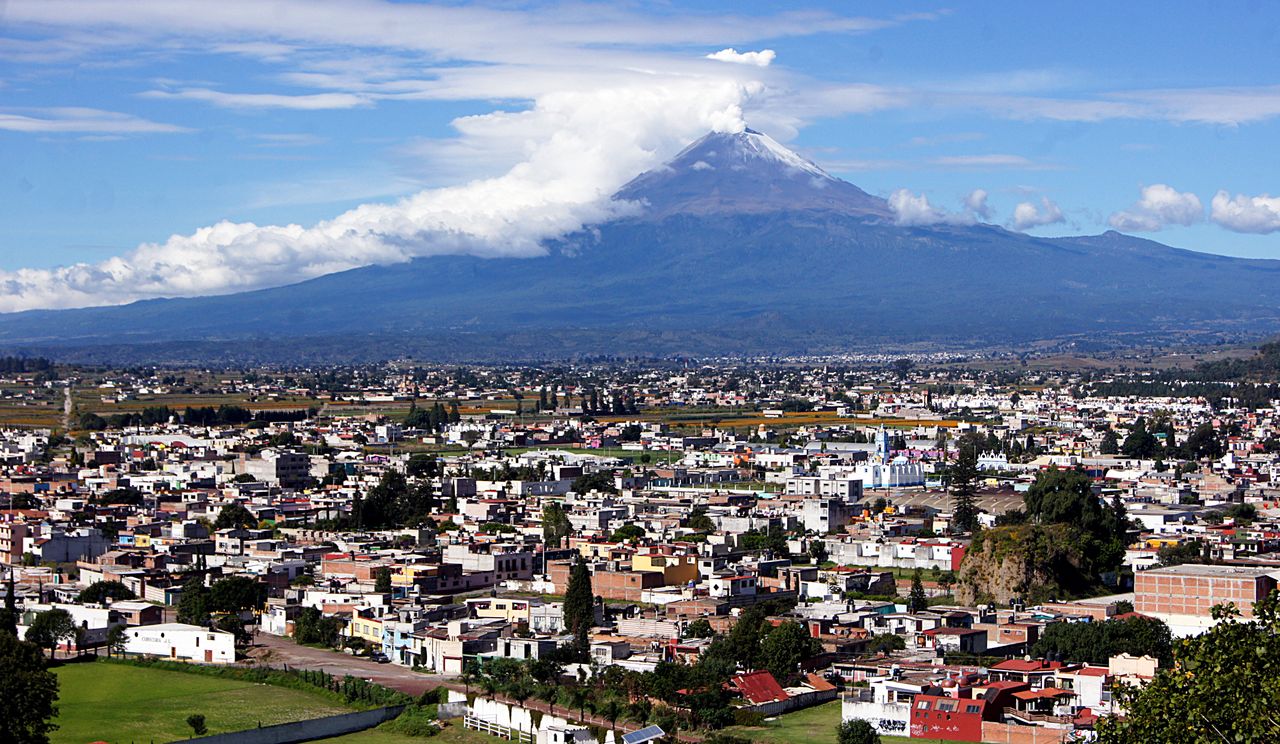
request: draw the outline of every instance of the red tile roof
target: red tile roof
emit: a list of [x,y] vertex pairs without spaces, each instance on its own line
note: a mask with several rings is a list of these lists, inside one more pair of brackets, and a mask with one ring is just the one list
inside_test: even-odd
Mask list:
[[770,672],[766,671],[756,671],[736,676],[733,680],[733,684],[740,692],[745,699],[754,704],[760,704],[784,700],[789,697]]
[[818,691],[825,691],[836,690],[837,688],[827,680],[819,675],[813,673],[806,675],[806,681],[808,685]]

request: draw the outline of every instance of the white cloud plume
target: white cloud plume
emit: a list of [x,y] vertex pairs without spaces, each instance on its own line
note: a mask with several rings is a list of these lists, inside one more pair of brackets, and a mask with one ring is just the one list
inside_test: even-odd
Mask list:
[[1280,197],[1273,197],[1267,194],[1252,196],[1237,193],[1233,198],[1226,190],[1219,190],[1211,202],[1211,220],[1221,226],[1233,232],[1267,234],[1280,230]]
[[909,226],[920,226],[937,224],[947,221],[948,215],[945,211],[932,205],[924,194],[916,194],[906,189],[898,189],[891,194],[888,200],[889,205],[895,216],[895,222],[900,225]]
[[1059,206],[1046,197],[1042,197],[1040,205],[1030,202],[1022,202],[1016,205],[1011,223],[1012,228],[1018,231],[1024,231],[1037,227],[1065,222],[1065,218]]
[[743,125],[741,105],[759,86],[706,78],[541,96],[532,108],[518,112],[497,112],[458,121],[459,130],[481,138],[504,139],[520,135],[528,145],[523,159],[499,176],[453,187],[426,190],[391,204],[367,204],[310,227],[224,222],[161,242],[144,244],[128,254],[95,264],[0,272],[0,311],[122,303],[146,297],[214,294],[283,284],[368,264],[400,262],[418,256],[464,253],[482,256],[534,256],[542,253],[541,241],[633,209],[635,205],[610,203],[606,198],[634,174],[654,165],[705,130],[740,131]]
[[985,220],[990,220],[995,212],[988,203],[988,193],[985,189],[977,188],[965,197],[964,202],[965,209],[973,214],[978,218]]
[[940,224],[970,225],[982,219],[988,219],[992,213],[987,201],[987,192],[982,189],[975,189],[962,199],[963,207],[962,211],[952,212],[932,204],[924,194],[916,194],[907,189],[898,189],[892,193],[888,199],[889,205],[895,216],[895,223],[905,226],[926,226]]
[[1154,184],[1142,188],[1140,199],[1128,209],[1112,214],[1107,222],[1116,230],[1148,232],[1157,231],[1170,224],[1188,226],[1203,219],[1204,210],[1201,200],[1192,192],[1179,192],[1166,184]]
[[777,56],[774,50],[768,49],[757,51],[740,52],[732,48],[728,48],[706,55],[706,58],[719,61],[763,67],[769,66]]

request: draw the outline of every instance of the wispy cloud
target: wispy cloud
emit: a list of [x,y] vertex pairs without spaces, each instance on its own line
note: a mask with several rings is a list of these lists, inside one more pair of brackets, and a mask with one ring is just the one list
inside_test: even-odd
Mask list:
[[186,88],[174,91],[152,90],[139,93],[140,97],[155,99],[182,99],[206,102],[223,108],[242,109],[272,109],[311,110],[346,109],[370,105],[371,101],[363,96],[345,93],[328,93],[295,95],[260,93],[230,93],[204,88]]
[[0,130],[34,133],[66,133],[125,134],[175,133],[190,131],[184,127],[152,121],[128,114],[84,107],[60,107],[53,108],[0,111]]
[[946,168],[965,169],[1005,169],[1044,170],[1056,168],[1052,165],[1033,161],[1023,156],[1010,154],[982,154],[976,155],[941,156],[928,160],[929,164]]
[[308,147],[322,145],[329,141],[328,138],[310,133],[256,133],[250,135],[250,138],[256,140],[259,147]]

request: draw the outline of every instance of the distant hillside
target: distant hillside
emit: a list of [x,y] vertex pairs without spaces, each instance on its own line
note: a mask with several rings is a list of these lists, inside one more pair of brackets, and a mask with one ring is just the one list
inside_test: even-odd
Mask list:
[[1253,357],[1246,359],[1232,359],[1216,361],[1199,365],[1196,369],[1198,376],[1205,379],[1220,380],[1244,380],[1258,382],[1280,382],[1280,339],[1259,345],[1258,353]]

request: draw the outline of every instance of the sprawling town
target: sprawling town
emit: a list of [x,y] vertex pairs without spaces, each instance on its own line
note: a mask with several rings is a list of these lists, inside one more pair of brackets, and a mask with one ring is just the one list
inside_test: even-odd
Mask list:
[[[385,366],[246,370],[70,367],[37,360],[6,360],[0,386],[0,547],[7,622],[52,659],[101,658],[163,670],[180,662],[247,675],[279,674],[399,723],[429,700],[432,723],[523,742],[830,741],[856,723],[885,738],[1026,743],[1093,740],[1170,664],[1179,641],[1262,616],[1280,573],[1280,391],[1269,385],[1205,382],[1160,372],[969,364],[948,358],[866,358],[855,361],[595,363],[498,367]],[[188,722],[198,735],[217,713],[213,704]],[[258,727],[293,720],[268,711],[256,713]]]

